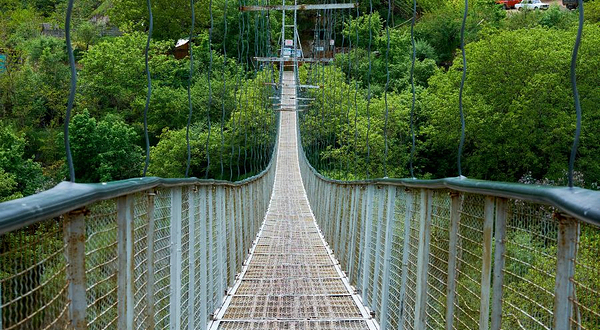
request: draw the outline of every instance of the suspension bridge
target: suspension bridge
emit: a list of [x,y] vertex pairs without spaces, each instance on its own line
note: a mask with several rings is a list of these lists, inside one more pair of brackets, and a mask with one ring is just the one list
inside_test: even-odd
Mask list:
[[[277,85],[278,134],[267,166],[259,174],[238,182],[190,178],[170,179],[147,177],[93,184],[65,182],[38,194],[0,204],[0,329],[494,329],[600,329],[600,271],[598,242],[588,239],[600,231],[600,192],[572,187],[549,187],[468,179],[462,176],[433,180],[405,179],[333,180],[316,171],[303,148],[299,119],[303,98],[298,91],[320,86],[302,84],[298,74],[298,62],[326,64],[333,59],[300,59],[296,10],[335,9],[335,5],[285,5],[277,6],[247,6],[241,10],[283,10],[294,10],[293,56],[269,56],[257,58],[257,62],[278,63],[280,67]],[[355,4],[342,4],[343,9],[355,8]],[[282,51],[286,26],[282,24]]]

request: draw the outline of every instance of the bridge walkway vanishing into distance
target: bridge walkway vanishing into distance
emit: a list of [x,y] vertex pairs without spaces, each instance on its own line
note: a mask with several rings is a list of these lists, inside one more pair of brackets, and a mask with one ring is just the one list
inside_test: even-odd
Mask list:
[[361,181],[335,181],[322,176],[308,162],[301,143],[297,120],[295,80],[290,72],[284,72],[278,139],[268,166],[260,174],[239,182],[148,177],[94,184],[64,182],[45,192],[0,204],[0,330],[59,329],[186,329],[480,329],[600,329],[600,192],[578,188],[552,187],[473,180],[462,177],[431,180],[405,179],[381,179]]
[[283,76],[279,142],[273,191],[264,222],[245,266],[211,329],[376,329],[373,320],[343,274],[337,261],[323,239],[311,210],[302,182],[299,164],[295,105],[296,87],[293,71],[284,71]]

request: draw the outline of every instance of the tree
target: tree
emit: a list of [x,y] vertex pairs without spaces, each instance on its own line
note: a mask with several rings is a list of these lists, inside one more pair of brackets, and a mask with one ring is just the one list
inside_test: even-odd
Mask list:
[[98,121],[90,115],[88,111],[84,109],[83,113],[73,116],[70,127],[70,139],[76,178],[78,182],[103,182],[123,179],[140,176],[143,157],[142,148],[136,144],[138,137],[133,128],[125,123],[122,119],[115,115],[109,114],[102,120]]
[[90,45],[92,45],[98,40],[99,36],[99,32],[97,26],[92,23],[88,21],[84,21],[84,22],[78,25],[75,31],[74,39],[77,46],[81,49],[88,51]]
[[[464,94],[464,102],[467,134],[463,162],[466,175],[475,178],[504,181],[515,181],[530,170],[534,177],[556,179],[562,176],[567,164],[573,138],[575,114],[569,78],[569,68],[574,31],[553,31],[541,28],[500,32],[467,46],[469,67]],[[423,128],[424,134],[420,148],[427,164],[427,171],[439,177],[456,175],[455,167],[459,133],[458,106],[458,92],[462,63],[456,63],[445,73],[440,71],[430,79],[425,116],[427,123]],[[577,76],[584,118],[581,144],[575,168],[584,173],[588,185],[600,180],[600,172],[594,158],[598,153],[599,137],[595,128],[600,124],[596,106],[600,100],[600,93],[597,88],[599,59],[596,46],[600,43],[600,27],[587,25],[585,31],[586,37],[579,54]]]
[[28,158],[25,154],[25,150],[26,140],[11,127],[4,125],[0,125],[0,200],[5,200],[12,199],[33,194],[42,186],[43,181],[42,170],[39,163],[34,162],[32,158]]

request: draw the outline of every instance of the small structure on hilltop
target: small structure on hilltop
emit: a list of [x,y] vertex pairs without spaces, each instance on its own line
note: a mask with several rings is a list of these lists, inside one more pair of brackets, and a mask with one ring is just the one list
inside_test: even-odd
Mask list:
[[41,26],[41,34],[45,36],[50,36],[59,38],[63,38],[65,37],[65,33],[64,29],[63,29],[56,24],[52,23],[42,23]]
[[190,43],[189,39],[179,39],[176,44],[174,52],[174,55],[176,59],[183,59],[189,55],[190,47]]

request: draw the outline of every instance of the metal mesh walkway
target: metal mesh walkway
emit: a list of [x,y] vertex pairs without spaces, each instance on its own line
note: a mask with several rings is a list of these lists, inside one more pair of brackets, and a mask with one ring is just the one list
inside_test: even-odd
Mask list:
[[[376,325],[346,280],[336,260],[327,246],[315,222],[302,182],[298,159],[296,113],[292,111],[282,111],[274,188],[267,214],[257,240],[251,251],[248,261],[225,303],[216,317],[211,329],[376,329]],[[282,109],[293,109],[295,105],[296,89],[292,72],[283,72]]]

